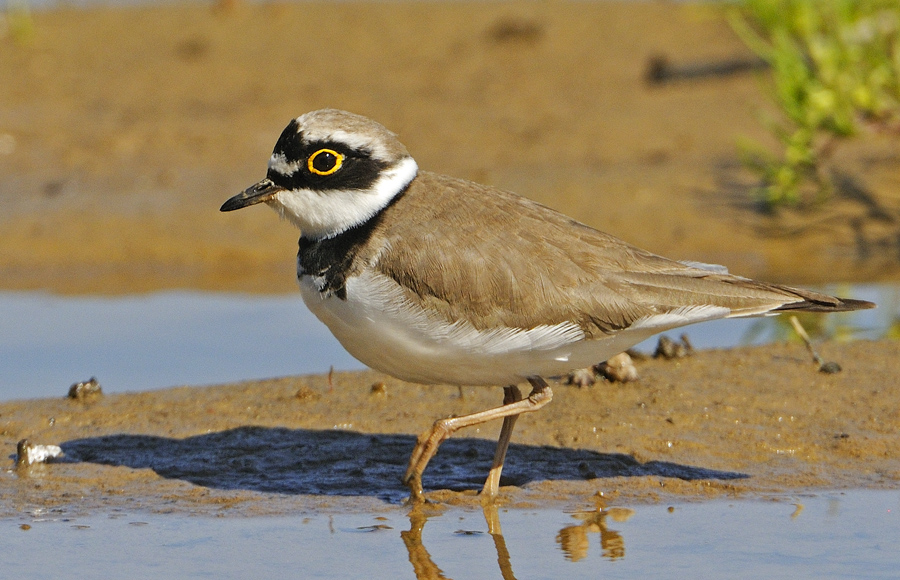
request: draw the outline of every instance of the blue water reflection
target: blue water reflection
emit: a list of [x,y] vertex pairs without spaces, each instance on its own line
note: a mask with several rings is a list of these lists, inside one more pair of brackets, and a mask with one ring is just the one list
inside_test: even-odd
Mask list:
[[900,563],[900,505],[896,491],[852,491],[788,497],[775,501],[730,501],[645,505],[564,512],[560,509],[498,510],[484,514],[452,508],[425,513],[387,508],[381,513],[346,513],[338,507],[324,508],[325,513],[248,518],[219,518],[117,512],[99,515],[27,514],[0,527],[0,537],[10,557],[3,566],[10,578],[85,577],[194,578],[355,578],[428,580],[475,578],[781,578],[799,580],[831,578],[874,579],[896,578]]
[[[201,385],[289,375],[327,372],[331,366],[339,370],[362,369],[362,365],[347,353],[316,318],[306,309],[298,295],[268,296],[187,292],[181,291],[119,297],[56,296],[44,293],[0,293],[0,400],[64,396],[70,384],[96,376],[106,392],[137,391],[179,385]],[[851,287],[832,287],[825,290],[877,302],[879,309],[824,317],[827,333],[868,339],[882,337],[900,316],[900,288],[889,285],[859,285]],[[715,321],[671,332],[672,337],[686,331],[696,348],[721,348],[747,343],[761,343],[783,338],[783,327],[772,318]],[[655,338],[638,346],[652,351]]]
[[73,297],[34,293],[0,293],[0,400],[66,395],[69,384],[96,376],[106,392],[138,391],[177,385],[199,385],[296,374],[328,372],[330,366],[347,370],[364,368],[336,342],[326,327],[305,308],[299,295],[263,296],[185,292],[168,292],[122,297]]

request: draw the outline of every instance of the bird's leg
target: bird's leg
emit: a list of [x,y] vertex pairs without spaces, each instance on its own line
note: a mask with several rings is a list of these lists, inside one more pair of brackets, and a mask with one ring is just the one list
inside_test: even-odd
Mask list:
[[[499,488],[499,481],[506,454],[511,438],[513,429],[519,415],[512,415],[504,418],[496,449],[492,466],[483,488],[481,495],[483,500],[489,500],[496,496]],[[507,405],[520,401],[522,397],[521,393],[517,386],[511,385],[504,388],[504,393],[503,406]]]
[[[529,377],[528,381],[533,387],[528,397],[499,407],[464,416],[441,419],[435,422],[430,430],[420,436],[410,458],[409,465],[403,480],[411,489],[411,502],[420,502],[424,500],[421,476],[431,458],[435,455],[440,444],[458,430],[496,419],[516,416],[522,413],[536,411],[552,401],[552,390],[541,377]],[[498,453],[501,445],[504,457],[512,427],[511,423],[508,429],[501,430],[501,440],[498,444]],[[504,431],[508,431],[506,444],[504,446],[502,439]],[[499,481],[499,469],[497,475]]]

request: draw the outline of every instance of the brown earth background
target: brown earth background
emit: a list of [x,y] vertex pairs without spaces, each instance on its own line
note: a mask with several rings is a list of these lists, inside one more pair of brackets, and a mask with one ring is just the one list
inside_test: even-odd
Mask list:
[[[740,166],[736,142],[743,136],[774,146],[760,118],[777,116],[759,72],[653,85],[646,78],[649,61],[661,55],[676,67],[753,57],[731,31],[720,8],[667,2],[602,3],[318,3],[312,2],[51,10],[34,14],[35,36],[23,45],[7,34],[0,44],[0,289],[72,293],[130,293],[172,288],[279,293],[296,292],[293,272],[297,232],[264,208],[219,214],[221,202],[263,176],[272,145],[288,120],[313,108],[338,107],[371,117],[397,132],[422,167],[510,189],[668,257],[723,264],[742,275],[798,285],[846,281],[896,281],[900,275],[900,151],[896,135],[870,133],[836,145],[833,169],[846,178],[837,198],[820,210],[761,212],[751,196],[755,178]],[[826,351],[846,369],[838,375],[819,375],[799,345],[705,353],[679,363],[643,362],[640,383],[579,389],[560,387],[550,408],[521,420],[513,441],[534,449],[550,446],[548,463],[572,463],[576,471],[506,480],[514,499],[580,496],[602,489],[650,499],[665,491],[685,494],[896,485],[900,455],[896,342],[825,345]],[[441,416],[496,405],[500,392],[479,388],[461,398],[456,388],[408,386],[376,374],[343,375],[332,389],[318,376],[239,386],[111,396],[89,405],[64,400],[0,404],[0,428],[4,450],[23,437],[50,444],[127,433],[180,439],[250,425],[325,433],[334,427],[370,434],[415,434]],[[82,462],[56,464],[27,478],[5,474],[0,499],[7,514],[33,504],[138,502],[144,508],[227,509],[248,502],[264,512],[274,499],[333,496],[285,475],[284,486],[299,485],[289,497],[225,479],[206,483],[137,465],[108,467],[70,446]],[[564,450],[626,455],[637,466],[662,461],[751,477],[682,479],[665,470],[592,472]],[[457,489],[477,489],[467,478],[454,479],[449,469],[426,474],[426,488],[452,479]],[[388,440],[398,478],[412,440]],[[347,494],[392,499],[394,494],[358,486],[346,479]],[[374,382],[386,382],[389,405],[369,392]],[[269,430],[262,442],[275,449],[284,432]],[[467,451],[450,451],[448,462],[466,463]],[[489,428],[468,437],[493,437]]]

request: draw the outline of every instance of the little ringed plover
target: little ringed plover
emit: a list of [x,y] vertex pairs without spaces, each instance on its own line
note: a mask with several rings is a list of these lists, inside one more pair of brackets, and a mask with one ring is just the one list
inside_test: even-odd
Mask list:
[[[795,311],[834,312],[870,308],[874,304],[733,276],[724,267],[670,260],[640,249],[518,195],[468,181],[422,171],[395,135],[374,121],[343,111],[327,109],[307,113],[291,121],[282,133],[269,160],[266,178],[225,202],[220,211],[231,211],[264,202],[300,229],[297,275],[303,300],[352,355],[369,366],[403,380],[426,384],[505,385],[503,405],[475,414],[438,420],[416,443],[404,478],[415,500],[422,500],[421,474],[441,442],[458,429],[500,418],[504,419],[493,465],[482,492],[487,499],[497,494],[502,466],[517,416],[549,404],[553,393],[543,378],[601,362],[659,332],[697,322],[730,317],[762,316]],[[517,386],[526,380],[533,389],[524,399]]]

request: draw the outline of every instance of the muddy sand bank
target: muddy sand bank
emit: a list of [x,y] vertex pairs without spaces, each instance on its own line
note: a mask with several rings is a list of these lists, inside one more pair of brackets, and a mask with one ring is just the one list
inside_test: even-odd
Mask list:
[[[205,388],[180,388],[144,393],[107,395],[86,403],[64,398],[0,403],[3,449],[14,450],[18,439],[62,446],[64,461],[4,472],[0,492],[0,516],[48,508],[73,513],[120,509],[206,514],[250,515],[338,509],[385,509],[408,495],[399,480],[417,435],[439,417],[476,411],[499,404],[501,389],[412,385],[372,372],[359,372],[320,376],[295,377]],[[900,377],[885,361],[900,357],[900,343],[880,341],[821,345],[821,355],[843,366],[840,374],[819,373],[802,345],[775,345],[703,352],[675,361],[639,361],[640,381],[581,388],[554,383],[554,401],[542,411],[524,416],[518,422],[502,483],[503,505],[588,504],[599,491],[614,504],[797,493],[840,488],[893,488],[900,482]],[[464,431],[444,444],[423,477],[429,498],[443,503],[477,506],[477,493],[489,468],[499,423]]]

